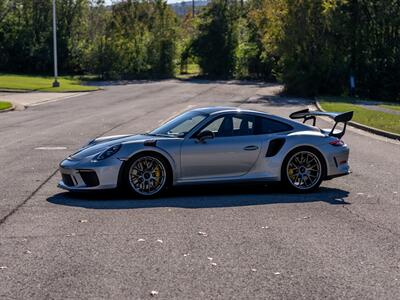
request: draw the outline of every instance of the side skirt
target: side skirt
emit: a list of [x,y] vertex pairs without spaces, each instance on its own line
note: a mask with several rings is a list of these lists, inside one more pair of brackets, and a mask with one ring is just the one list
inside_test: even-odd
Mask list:
[[279,182],[279,177],[267,177],[263,178],[241,178],[229,179],[225,178],[213,179],[188,180],[178,181],[173,184],[175,186],[191,185],[212,184],[219,184],[240,183],[256,183]]

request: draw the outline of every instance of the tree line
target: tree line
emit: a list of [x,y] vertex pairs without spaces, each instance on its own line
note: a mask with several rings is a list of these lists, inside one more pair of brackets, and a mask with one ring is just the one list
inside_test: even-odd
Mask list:
[[[139,1],[126,1],[107,7],[104,0],[57,0],[57,27],[59,68],[61,73],[68,74],[78,74],[89,73],[98,75],[106,79],[156,77],[173,77],[176,60],[176,51],[178,32],[178,19],[163,0]],[[0,70],[4,72],[51,73],[53,61],[52,34],[52,0],[0,0],[0,7],[6,14],[0,24]]]
[[[59,64],[61,72],[67,74],[94,74],[106,79],[157,78],[171,77],[190,62],[199,64],[203,75],[213,78],[254,78],[268,81],[276,80],[285,84],[286,92],[298,95],[309,96],[322,94],[345,95],[350,93],[350,77],[354,77],[356,94],[363,97],[400,101],[400,0],[249,0],[245,1],[229,0],[213,0],[195,16],[178,17],[164,0],[127,0],[108,6],[101,0],[57,0]],[[0,72],[52,73],[52,0],[0,0]]]

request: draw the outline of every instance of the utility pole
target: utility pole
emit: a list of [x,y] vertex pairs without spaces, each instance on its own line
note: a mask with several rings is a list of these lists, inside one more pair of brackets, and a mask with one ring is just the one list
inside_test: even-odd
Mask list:
[[350,73],[349,80],[350,88],[349,93],[351,97],[356,97],[356,76],[358,73],[358,39],[359,16],[358,9],[359,11],[358,0],[353,0],[350,2],[351,6],[351,17],[352,27],[351,36],[352,40],[351,42],[350,65]]
[[192,0],[192,17],[196,16],[195,15],[195,0]]
[[53,0],[53,49],[54,55],[53,53],[54,61],[54,81],[52,85],[54,87],[60,87],[60,83],[57,81],[58,77],[58,71],[57,52],[57,37],[56,18],[56,0]]

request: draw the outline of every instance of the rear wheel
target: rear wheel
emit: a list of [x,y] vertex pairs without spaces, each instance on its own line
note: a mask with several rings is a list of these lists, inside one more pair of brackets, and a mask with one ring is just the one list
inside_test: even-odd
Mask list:
[[323,179],[323,175],[325,171],[325,167],[321,155],[315,150],[308,148],[300,148],[289,153],[284,162],[282,170],[282,178],[286,186],[295,192],[304,193],[310,192],[318,189]]
[[142,154],[133,158],[126,167],[124,177],[127,187],[135,194],[144,198],[149,198],[159,196],[165,191],[169,184],[170,174],[167,161],[162,156],[154,154]]

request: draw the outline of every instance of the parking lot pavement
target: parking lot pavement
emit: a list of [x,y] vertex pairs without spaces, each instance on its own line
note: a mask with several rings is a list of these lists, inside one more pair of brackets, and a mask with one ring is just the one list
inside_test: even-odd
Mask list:
[[175,189],[165,198],[150,200],[135,200],[115,192],[83,194],[66,193],[56,187],[59,176],[56,172],[58,162],[90,139],[103,135],[143,132],[149,130],[173,115],[189,108],[212,105],[230,105],[266,111],[284,116],[295,110],[312,104],[306,100],[276,97],[279,86],[240,82],[183,82],[171,80],[106,88],[107,90],[30,108],[24,111],[3,114],[0,118],[0,192],[0,298],[58,298],[158,298],[162,299],[237,298],[255,299],[278,298],[302,299],[321,298],[396,299],[400,289],[399,158],[400,144],[349,128],[344,140],[351,146],[352,175],[324,183],[318,192],[306,195],[289,194],[273,186],[248,185],[230,186],[190,187]]

